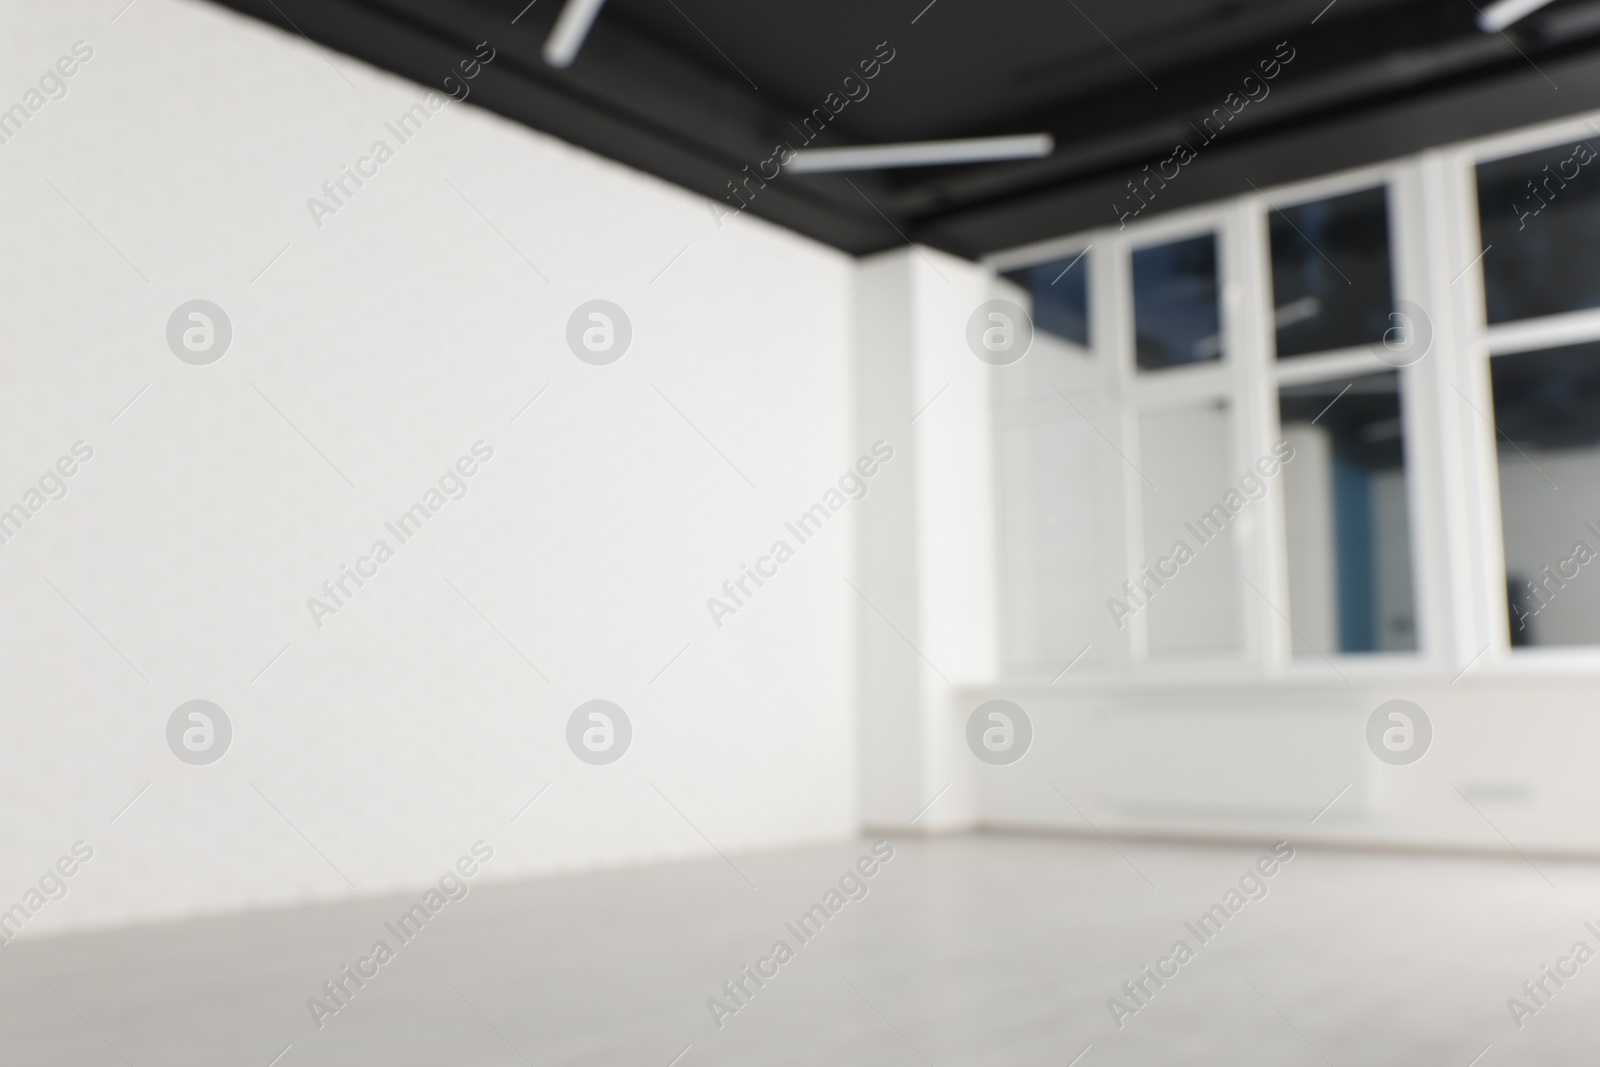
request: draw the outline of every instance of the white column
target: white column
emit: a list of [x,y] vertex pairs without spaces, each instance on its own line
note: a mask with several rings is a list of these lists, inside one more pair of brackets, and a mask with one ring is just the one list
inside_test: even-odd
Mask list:
[[863,447],[882,438],[894,448],[894,458],[868,496],[860,514],[855,584],[861,595],[857,613],[862,815],[866,826],[930,831],[968,826],[973,822],[972,756],[965,747],[964,722],[971,709],[955,705],[958,686],[994,680],[998,660],[991,376],[1004,370],[982,363],[966,346],[967,319],[993,292],[989,270],[932,251],[907,248],[869,258],[860,265],[856,293],[857,422]]

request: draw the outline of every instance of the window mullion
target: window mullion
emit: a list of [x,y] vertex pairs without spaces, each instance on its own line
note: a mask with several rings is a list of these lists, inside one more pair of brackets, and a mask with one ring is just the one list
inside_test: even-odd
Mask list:
[[[1274,320],[1269,247],[1264,204],[1258,196],[1239,198],[1230,213],[1223,265],[1233,367],[1231,401],[1235,411],[1235,470],[1244,471],[1271,449],[1277,425],[1272,324]],[[1283,670],[1291,654],[1286,556],[1281,492],[1270,492],[1263,500],[1246,510],[1247,520],[1240,530],[1236,573],[1245,584],[1239,591],[1245,655],[1269,674]]]

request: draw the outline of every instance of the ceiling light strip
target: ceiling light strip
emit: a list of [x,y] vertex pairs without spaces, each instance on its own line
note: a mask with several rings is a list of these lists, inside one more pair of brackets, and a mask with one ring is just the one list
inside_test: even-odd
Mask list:
[[1520,20],[1549,4],[1553,0],[1499,0],[1480,10],[1477,21],[1478,28],[1485,33],[1498,33]]
[[570,66],[584,42],[605,0],[568,0],[557,20],[543,49],[543,56],[550,65],[561,68]]
[[785,168],[792,173],[818,173],[973,163],[1046,157],[1054,150],[1053,138],[1048,134],[1023,135],[799,150]]

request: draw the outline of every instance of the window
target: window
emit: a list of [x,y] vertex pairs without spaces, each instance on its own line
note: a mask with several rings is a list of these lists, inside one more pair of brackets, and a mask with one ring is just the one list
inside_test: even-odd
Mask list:
[[1477,165],[1478,213],[1482,238],[1489,250],[1482,259],[1488,322],[1495,324],[1600,306],[1600,168],[1592,165],[1596,152],[1587,139]]
[[1031,314],[1035,328],[1086,348],[1089,343],[1086,250],[1072,256],[1008,272],[1004,276],[1019,286],[1030,295],[1032,302]]
[[1101,578],[1101,530],[1084,514],[1101,510],[1101,474],[1109,449],[1096,427],[1103,416],[1095,365],[1090,352],[1089,271],[1095,253],[1084,247],[1048,261],[1003,273],[997,295],[1025,307],[1036,327],[1033,347],[1019,363],[998,370],[992,378],[997,436],[996,457],[1000,516],[999,545],[1005,657],[1008,671],[1052,677],[1083,653],[1081,670],[1104,658],[1098,631],[1102,621],[1098,602],[1083,591],[1097,588]]
[[1416,650],[1417,644],[1400,373],[1391,370],[1351,377],[1340,360],[1317,357],[1356,348],[1381,346],[1394,323],[1387,188],[1379,186],[1273,211],[1269,222],[1276,359],[1298,361],[1313,374],[1319,365],[1329,371],[1279,386],[1279,426],[1293,458],[1283,464],[1284,526],[1293,653],[1298,656]]
[[1498,468],[1511,646],[1600,644],[1600,564],[1594,563],[1600,548],[1600,412],[1600,340],[1567,347],[1493,357],[1490,363],[1495,421],[1498,428]]
[[1281,388],[1279,403],[1283,438],[1294,451],[1283,467],[1290,612],[1296,654],[1414,650],[1416,646],[1408,507],[1399,374],[1390,372]]
[[1380,187],[1274,211],[1269,222],[1277,357],[1281,359],[1382,342],[1391,322],[1392,303],[1386,190]]
[[[1600,112],[1283,188],[1272,188],[1080,236],[1030,260],[1017,252],[1005,266],[1036,314],[1039,352],[994,385],[1009,420],[1003,425],[1002,542],[1013,546],[1020,514],[1033,524],[1027,564],[1010,571],[1008,627],[1049,637],[1026,645],[1051,678],[1088,643],[1102,662],[1161,673],[1282,673],[1343,683],[1415,669],[1446,678],[1557,655],[1600,670],[1600,164]],[[1090,342],[1089,308],[1107,313],[1112,327]],[[1030,493],[1028,509],[1008,498]]]
[[1143,480],[1143,555],[1147,565],[1121,591],[1130,606],[1144,615],[1149,652],[1153,656],[1234,651],[1239,649],[1232,516],[1227,509],[1214,511],[1232,487],[1230,413],[1224,403],[1210,402],[1190,407],[1146,412],[1141,416],[1141,463]]
[[1134,251],[1132,258],[1137,366],[1150,370],[1218,360],[1222,355],[1216,245],[1216,237],[1210,234]]

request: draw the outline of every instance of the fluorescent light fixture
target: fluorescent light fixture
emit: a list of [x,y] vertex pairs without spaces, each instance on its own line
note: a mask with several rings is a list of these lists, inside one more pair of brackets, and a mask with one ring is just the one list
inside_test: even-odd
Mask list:
[[1049,133],[1025,135],[799,150],[784,168],[793,173],[816,173],[972,163],[1050,156],[1055,145]]
[[543,57],[550,65],[564,69],[572,64],[605,0],[568,0],[558,18],[543,49]]
[[1477,22],[1478,28],[1485,33],[1497,33],[1547,5],[1553,0],[1498,0],[1479,11]]

